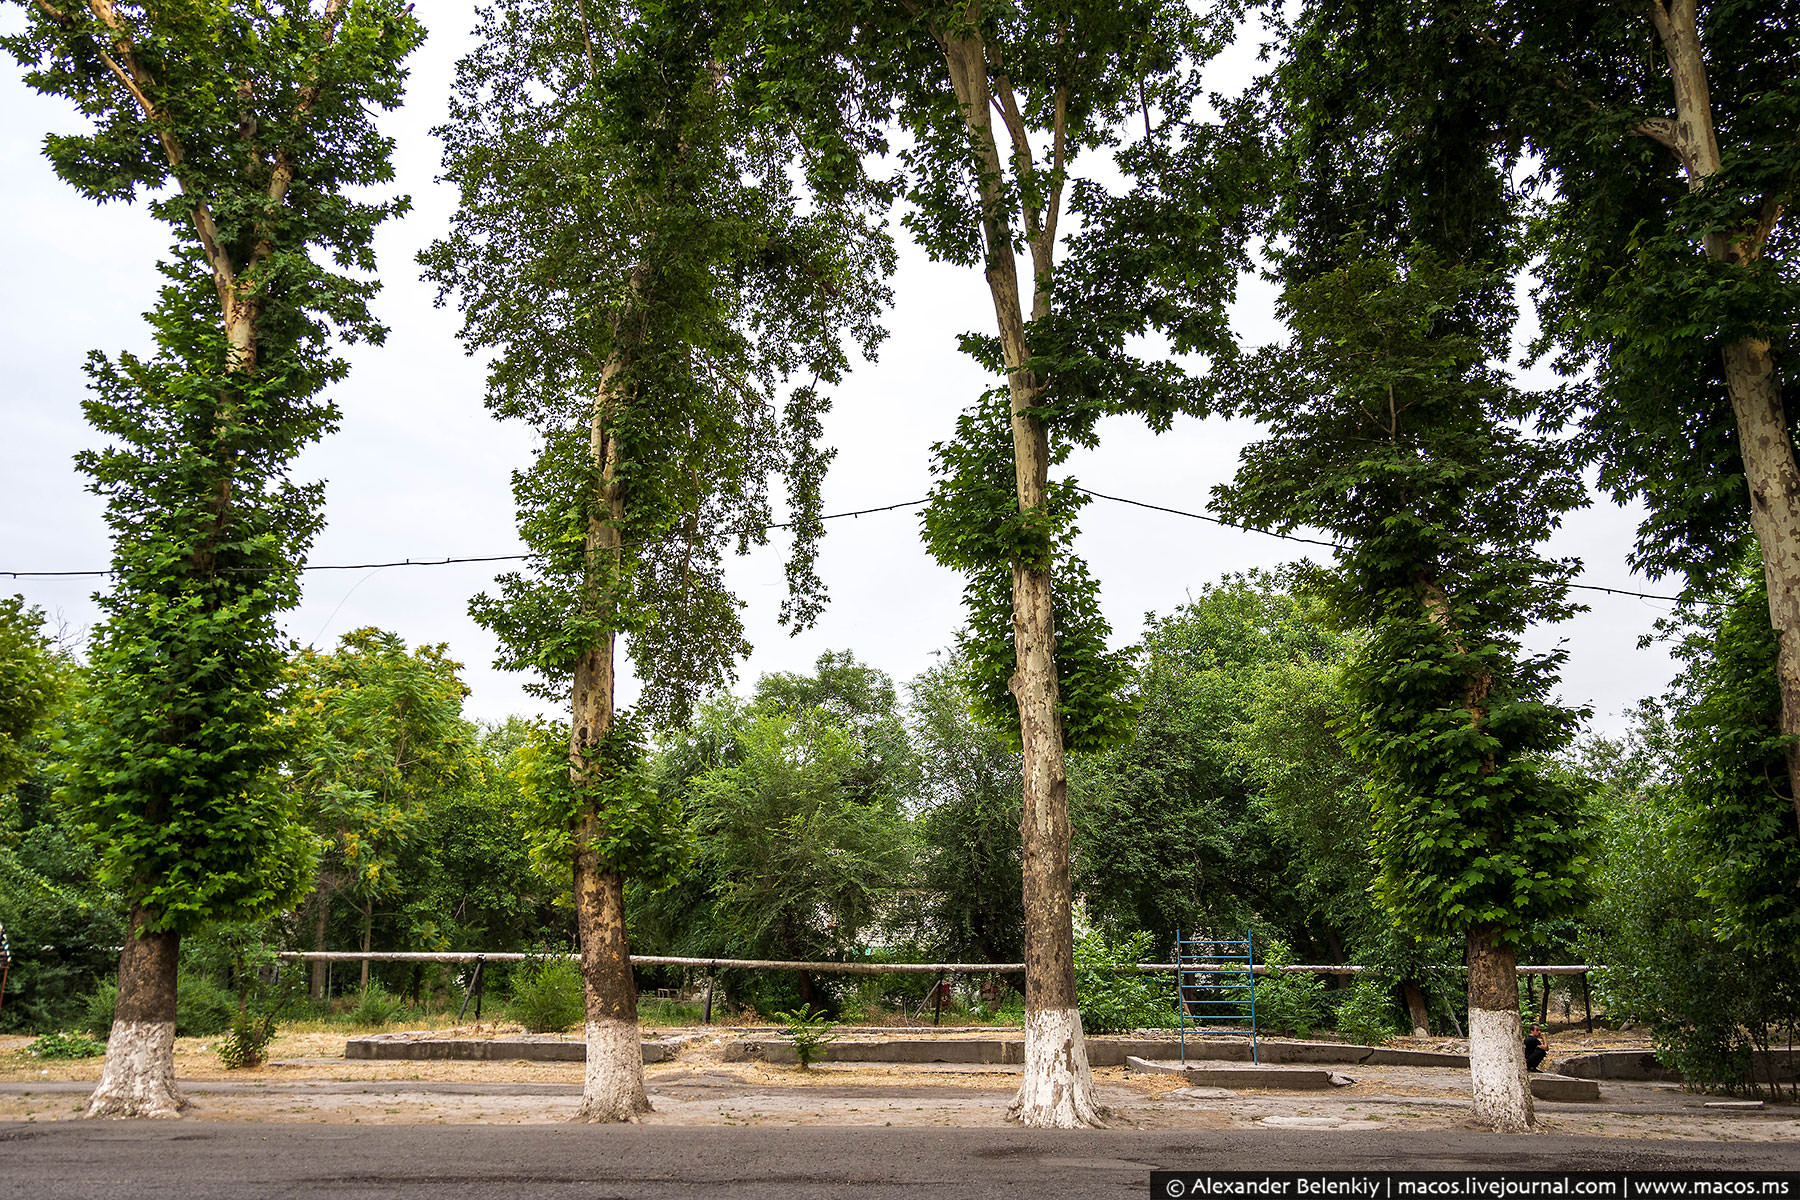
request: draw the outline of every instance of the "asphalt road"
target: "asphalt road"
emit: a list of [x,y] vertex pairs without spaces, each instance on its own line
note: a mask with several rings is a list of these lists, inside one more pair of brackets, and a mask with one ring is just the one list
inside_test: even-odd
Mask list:
[[131,1200],[304,1200],[372,1196],[417,1200],[477,1200],[520,1197],[549,1200],[608,1200],[614,1197],[726,1196],[768,1200],[821,1197],[1147,1197],[1150,1169],[1339,1169],[1800,1170],[1800,1144],[1629,1140],[1432,1132],[1226,1131],[1213,1132],[1051,1131],[838,1127],[365,1126],[181,1122],[0,1124],[0,1197],[39,1200],[103,1197]]

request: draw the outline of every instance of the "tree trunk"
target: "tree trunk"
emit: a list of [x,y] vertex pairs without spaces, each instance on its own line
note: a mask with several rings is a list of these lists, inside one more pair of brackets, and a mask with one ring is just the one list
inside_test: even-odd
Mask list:
[[[1763,557],[1771,623],[1778,640],[1776,671],[1781,700],[1780,729],[1790,740],[1787,752],[1790,797],[1796,819],[1800,823],[1800,476],[1769,341],[1747,336],[1722,347],[1724,375],[1737,426],[1750,504],[1751,525]],[[1639,129],[1669,147],[1681,162],[1691,191],[1701,191],[1722,166],[1694,0],[1652,0],[1649,11],[1669,67],[1676,108],[1675,119],[1647,121]],[[1783,212],[1777,196],[1770,194],[1759,213],[1747,217],[1740,229],[1713,229],[1702,237],[1706,254],[1714,261],[1743,268],[1760,257]]]
[[1413,1036],[1422,1038],[1430,1036],[1428,1008],[1425,996],[1419,984],[1412,980],[1405,980],[1402,985],[1403,996],[1411,1022]]
[[[592,1122],[631,1122],[652,1109],[644,1089],[641,1046],[625,916],[623,874],[601,863],[593,847],[599,812],[590,806],[577,822],[573,860],[573,885],[586,1011],[586,1063],[582,1103],[574,1120]],[[571,774],[578,785],[591,779],[585,755],[611,733],[615,718],[616,638],[609,630],[576,664],[571,698]],[[604,369],[591,427],[590,452],[601,468],[601,498],[606,516],[590,515],[587,540],[591,572],[618,571],[623,500],[617,477],[619,445],[607,432],[605,420],[615,380],[624,365],[616,352]],[[603,595],[593,601],[604,606],[611,598]]]
[[[371,948],[372,916],[373,900],[369,899],[361,911],[363,916],[360,947],[363,954],[367,955]],[[360,965],[359,992],[365,996],[369,985],[370,960],[364,957]]]
[[1469,1022],[1468,1034],[1472,1089],[1472,1116],[1479,1122],[1501,1132],[1524,1132],[1534,1124],[1533,1104],[1527,1076],[1517,994],[1516,953],[1499,942],[1496,929],[1473,930],[1467,938]]
[[[1045,566],[1013,564],[1013,626],[1016,668],[1009,686],[1019,709],[1024,783],[1021,822],[1026,1013],[1023,1079],[1008,1116],[1026,1125],[1063,1128],[1101,1125],[1076,997],[1072,952],[1072,892],[1069,861],[1070,837],[1050,570]],[[970,32],[945,42],[946,65],[982,162],[980,177],[986,272],[1008,375],[1017,500],[1022,514],[1044,505],[1049,459],[1048,430],[1030,410],[1042,388],[1029,369],[1024,314],[999,150],[992,129],[986,48],[978,32]],[[1034,260],[1040,272],[1048,272],[1049,234],[1034,240]],[[1034,316],[1047,301],[1038,278]]]
[[[327,948],[328,925],[330,902],[329,893],[321,885],[315,892],[312,902],[314,913],[313,950],[318,953],[324,953]],[[309,964],[310,974],[310,994],[315,1001],[327,1000],[329,962],[316,960]]]
[[171,932],[142,933],[148,915],[141,907],[132,908],[130,930],[121,954],[117,1002],[101,1078],[90,1098],[86,1117],[176,1117],[186,1102],[176,1091],[173,1067],[173,1044],[175,1039],[179,935]]

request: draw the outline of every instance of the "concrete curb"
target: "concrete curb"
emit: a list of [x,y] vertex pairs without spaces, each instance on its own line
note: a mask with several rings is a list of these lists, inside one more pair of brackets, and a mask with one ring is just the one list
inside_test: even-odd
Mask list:
[[[402,1034],[378,1034],[346,1041],[345,1058],[351,1060],[444,1060],[552,1062],[585,1062],[586,1042],[547,1035],[526,1035],[502,1039],[419,1038]],[[679,1043],[643,1042],[643,1062],[648,1064],[669,1060],[679,1051]]]
[[[1023,1039],[898,1039],[839,1041],[824,1045],[817,1061],[843,1063],[948,1063],[990,1065],[1020,1065],[1023,1060]],[[1467,1055],[1328,1042],[1263,1042],[1257,1047],[1262,1065],[1372,1065],[1468,1068]],[[1181,1058],[1182,1048],[1179,1039],[1086,1038],[1089,1062],[1092,1067],[1122,1066],[1131,1056],[1151,1061]],[[724,1046],[725,1061],[761,1061],[779,1064],[796,1062],[791,1044],[781,1039],[744,1039]],[[1185,1058],[1209,1062],[1251,1062],[1251,1048],[1247,1039],[1188,1040]]]

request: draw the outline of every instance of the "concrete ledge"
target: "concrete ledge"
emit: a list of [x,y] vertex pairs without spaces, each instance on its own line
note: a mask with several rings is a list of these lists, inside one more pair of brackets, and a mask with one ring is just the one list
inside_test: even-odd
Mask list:
[[[818,1062],[947,1063],[989,1065],[1019,1065],[1023,1062],[1022,1038],[928,1038],[841,1040],[822,1046]],[[1467,1055],[1329,1042],[1260,1042],[1257,1051],[1262,1065],[1378,1065],[1468,1068]],[[1091,1067],[1125,1066],[1129,1059],[1164,1060],[1181,1058],[1181,1040],[1173,1038],[1154,1039],[1090,1037],[1085,1042]],[[751,1038],[726,1045],[725,1061],[796,1062],[791,1044],[780,1038]],[[1186,1048],[1187,1060],[1251,1063],[1251,1046],[1248,1038],[1190,1040]]]
[[1559,1073],[1566,1076],[1598,1080],[1653,1082],[1679,1082],[1681,1077],[1679,1072],[1660,1063],[1652,1053],[1637,1051],[1601,1051],[1561,1059],[1556,1062]]
[[1253,1065],[1222,1067],[1210,1066],[1185,1066],[1179,1062],[1130,1056],[1126,1064],[1135,1070],[1183,1075],[1190,1085],[1216,1089],[1256,1088],[1294,1090],[1317,1090],[1337,1086],[1342,1079],[1325,1070],[1279,1066]]
[[1536,1073],[1528,1076],[1533,1097],[1540,1100],[1574,1102],[1599,1100],[1599,1086],[1596,1080],[1575,1078],[1565,1075]]
[[[474,1061],[584,1062],[586,1057],[585,1042],[546,1035],[524,1035],[501,1039],[447,1038],[423,1038],[405,1034],[378,1034],[346,1041],[345,1058],[352,1060],[449,1060]],[[654,1063],[673,1058],[679,1047],[668,1042],[643,1042],[643,1062]]]

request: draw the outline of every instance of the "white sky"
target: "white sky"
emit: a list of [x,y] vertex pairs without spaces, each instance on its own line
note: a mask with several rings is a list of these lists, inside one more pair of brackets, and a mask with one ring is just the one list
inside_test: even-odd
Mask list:
[[[415,210],[377,235],[384,286],[376,310],[392,331],[384,348],[351,348],[352,376],[332,393],[344,413],[340,431],[305,454],[296,477],[327,480],[327,524],[310,557],[315,565],[517,553],[508,476],[531,452],[527,430],[491,419],[482,406],[483,370],[461,352],[454,313],[437,310],[413,263],[416,252],[446,231],[454,193],[434,182],[441,150],[428,131],[442,120],[454,59],[466,48],[473,8],[462,0],[433,0],[430,39],[413,60],[408,106],[385,122],[397,142],[398,188],[414,196]],[[29,92],[7,59],[0,67],[0,400],[0,591],[20,593],[78,631],[96,621],[95,579],[9,579],[4,572],[105,568],[110,558],[101,505],[71,464],[74,453],[95,441],[81,414],[88,351],[143,350],[167,233],[139,208],[92,206],[56,179],[39,151],[44,134],[81,127],[67,104]],[[956,415],[986,383],[954,344],[961,330],[992,331],[993,314],[978,272],[932,264],[904,246],[880,362],[859,369],[837,393],[825,436],[839,451],[824,492],[828,513],[921,499],[929,487],[929,445],[951,435]],[[847,648],[903,683],[931,664],[962,621],[958,578],[929,560],[919,540],[917,509],[829,522],[819,567],[833,600],[816,628],[792,639],[778,625],[784,548],[778,540],[733,569],[755,653],[739,673],[745,683],[770,670],[806,670],[823,650]],[[495,641],[466,615],[469,598],[489,584],[497,567],[476,565],[308,573],[303,605],[286,619],[294,639],[323,646],[362,624],[392,629],[412,643],[447,641],[473,691],[468,714],[488,720],[546,709],[521,690],[522,678],[492,668]],[[1167,613],[1223,573],[1290,561],[1304,546],[1098,500],[1085,511],[1081,543],[1120,643],[1139,637],[1145,612]],[[1233,474],[1239,449],[1257,434],[1248,422],[1184,420],[1161,438],[1122,418],[1106,425],[1100,451],[1078,454],[1070,469],[1091,490],[1201,512],[1211,487]],[[1637,698],[1662,692],[1674,670],[1662,647],[1635,648],[1667,604],[1585,593],[1592,611],[1558,628],[1534,633],[1534,646],[1568,643],[1563,698],[1594,707],[1596,728],[1616,732]],[[1603,501],[1571,518],[1549,551],[1582,557],[1586,582],[1666,593],[1625,568],[1636,517]],[[1258,343],[1274,337],[1269,289],[1253,286],[1233,314],[1240,335]],[[16,30],[21,15],[8,5],[0,30]]]

